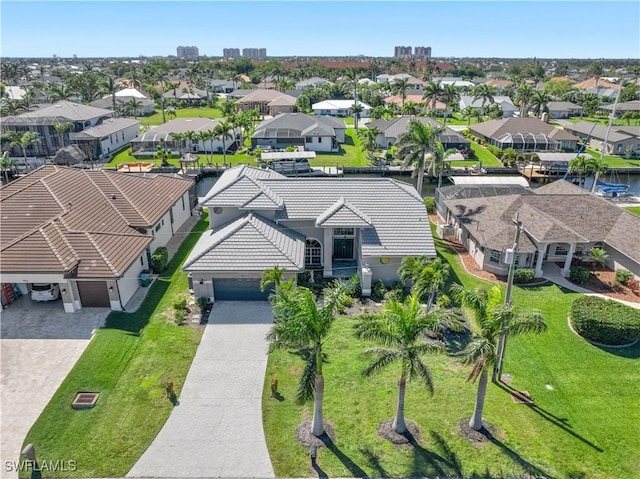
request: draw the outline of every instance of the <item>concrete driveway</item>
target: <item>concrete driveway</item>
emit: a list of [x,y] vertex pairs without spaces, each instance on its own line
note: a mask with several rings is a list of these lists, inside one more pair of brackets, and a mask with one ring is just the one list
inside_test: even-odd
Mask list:
[[18,478],[17,473],[6,468],[6,461],[18,461],[22,444],[26,435],[31,427],[89,343],[93,330],[102,326],[109,312],[108,308],[88,308],[71,314],[63,312],[61,302],[41,303],[32,303],[28,297],[24,296],[1,312],[0,369],[0,434],[1,438],[0,451],[1,478]]
[[267,361],[267,344],[265,337],[271,327],[273,319],[270,303],[257,301],[245,302],[215,302],[203,336],[181,392],[179,402],[155,440],[126,476],[135,477],[275,477],[267,449],[262,422],[262,392]]

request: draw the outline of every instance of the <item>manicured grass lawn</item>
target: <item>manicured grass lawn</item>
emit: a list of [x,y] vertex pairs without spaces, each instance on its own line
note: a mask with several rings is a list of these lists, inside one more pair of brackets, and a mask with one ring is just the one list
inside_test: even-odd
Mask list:
[[[175,118],[195,118],[199,117],[210,118],[219,118],[223,116],[219,109],[204,107],[193,107],[191,108],[185,108],[175,109],[176,114]],[[155,114],[145,117],[138,117],[142,125],[158,125],[162,124],[162,111],[157,109]],[[173,116],[168,114],[168,110],[165,106],[165,117],[167,122],[174,118]]]
[[367,157],[367,154],[361,150],[359,139],[354,128],[348,128],[345,133],[345,142],[341,145],[341,151],[337,153],[316,153],[316,158],[309,161],[311,166],[336,166],[336,165],[353,167],[358,166],[370,166],[370,162]]
[[[136,313],[112,312],[107,319],[106,326],[98,330],[86,350],[31,429],[24,442],[35,444],[39,460],[75,460],[77,465],[77,471],[47,472],[47,477],[120,477],[125,475],[150,444],[162,427],[173,408],[166,396],[164,385],[169,381],[173,382],[178,396],[200,340],[202,330],[188,326],[176,326],[172,320],[172,303],[175,297],[187,294],[187,274],[180,271],[180,266],[208,223],[205,215],[187,238],[163,275],[155,281],[140,309]],[[100,397],[94,409],[76,410],[69,407],[77,391],[100,391]]]
[[[483,167],[503,167],[502,163],[490,152],[485,148],[478,144],[472,141],[470,144],[472,149],[476,155],[476,159],[470,163],[471,165],[479,163],[477,162],[481,159]],[[458,164],[457,161],[454,166]],[[461,166],[467,166],[466,164]]]
[[[604,155],[604,160],[609,168],[619,168],[640,167],[640,159],[627,159],[623,157],[617,156],[608,155]],[[594,158],[598,159],[601,157],[601,153],[592,149],[586,148],[584,152],[590,154]]]
[[[469,369],[446,355],[433,356],[427,359],[433,373],[435,394],[432,398],[417,382],[407,388],[406,417],[416,422],[422,430],[419,448],[393,446],[376,435],[376,429],[381,421],[393,417],[397,396],[398,369],[392,369],[378,376],[365,380],[359,373],[367,362],[361,351],[372,345],[352,338],[352,320],[344,315],[337,320],[325,344],[325,419],[332,423],[336,432],[335,447],[319,449],[318,466],[327,476],[388,476],[521,477],[527,474],[550,477],[586,477],[593,478],[640,477],[640,453],[636,447],[640,431],[640,411],[637,400],[637,385],[640,347],[608,351],[591,345],[573,334],[567,326],[567,313],[576,293],[566,292],[552,284],[528,288],[514,287],[513,302],[520,307],[539,307],[547,319],[549,330],[543,335],[509,340],[504,372],[513,374],[512,387],[529,392],[535,403],[533,407],[514,403],[504,385],[489,384],[484,417],[501,431],[487,444],[479,448],[458,434],[458,422],[472,413],[477,384],[465,382]],[[298,355],[285,350],[270,354],[263,397],[263,415],[268,446],[277,477],[302,477],[318,474],[310,468],[309,455],[295,440],[295,426],[312,415],[311,405],[297,406],[293,400],[302,362]],[[470,287],[484,282],[467,274],[454,254],[437,241],[437,248],[451,264],[457,280]],[[282,402],[269,398],[270,380],[278,377]]]
[[[573,123],[588,122],[594,123],[595,122],[599,122],[600,125],[608,125],[609,120],[609,116],[599,117],[586,117],[579,118],[581,117],[572,117],[567,120]],[[621,119],[617,118],[613,120],[613,125],[620,126],[629,126],[626,120]],[[638,124],[635,120],[631,122],[631,126]]]
[[634,206],[630,207],[625,207],[625,209],[636,215],[640,216],[640,206]]

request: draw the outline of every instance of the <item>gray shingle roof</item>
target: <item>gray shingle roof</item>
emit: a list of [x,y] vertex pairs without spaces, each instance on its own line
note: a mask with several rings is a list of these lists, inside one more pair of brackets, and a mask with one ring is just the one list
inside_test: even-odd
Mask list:
[[260,216],[251,213],[231,222],[214,232],[210,230],[203,234],[185,262],[182,269],[189,272],[206,271],[225,271],[232,272],[241,271],[260,272],[277,266],[288,271],[300,272],[304,270],[305,239],[303,235]]
[[550,138],[557,140],[571,140],[576,141],[579,139],[569,132],[555,127],[547,123],[535,118],[508,118],[492,120],[468,126],[472,133],[481,135],[490,138],[499,138],[509,134],[513,135],[522,134],[543,134]]
[[607,134],[608,126],[599,124],[594,127],[594,124],[590,122],[580,122],[575,124],[565,124],[564,129],[571,132],[576,132],[585,135],[591,134],[591,137],[600,140],[608,138],[608,142],[612,142],[614,143],[627,140],[636,137],[640,137],[640,128],[636,135],[631,134],[612,126],[612,127],[607,138]]
[[297,138],[307,136],[336,136],[335,129],[344,129],[345,125],[343,121],[329,116],[311,116],[300,113],[285,113],[259,123],[252,137],[255,138]]
[[101,138],[120,131],[132,126],[137,126],[141,123],[137,120],[127,118],[109,118],[104,120],[96,126],[88,128],[78,133],[70,133],[70,139],[89,138]]
[[[376,127],[386,138],[397,138],[408,131],[410,120],[416,120],[424,125],[429,124],[434,127],[443,126],[432,118],[426,117],[403,116],[390,120],[380,119],[367,123],[368,128]],[[470,143],[465,137],[446,126],[442,134],[438,136],[438,141],[444,144],[457,143]]]
[[354,205],[347,201],[344,197],[339,197],[341,198],[329,208],[319,215],[315,223],[316,227],[367,227],[372,225],[370,220],[367,215],[362,212]]
[[63,117],[71,121],[86,121],[105,116],[111,116],[115,113],[111,110],[98,108],[68,101],[59,101],[59,102],[38,110],[26,112],[17,116],[21,118],[59,117]]

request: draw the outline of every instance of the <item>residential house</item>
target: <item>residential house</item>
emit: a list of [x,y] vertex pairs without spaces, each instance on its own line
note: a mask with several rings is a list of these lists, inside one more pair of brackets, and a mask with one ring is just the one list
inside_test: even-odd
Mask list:
[[113,310],[122,310],[139,287],[139,274],[150,267],[150,256],[159,246],[165,246],[175,233],[191,215],[192,207],[190,194],[194,188],[193,180],[164,176],[144,177],[105,170],[83,170],[67,167],[51,165],[39,168],[0,189],[0,205],[3,217],[0,233],[0,275],[2,283],[15,284],[25,295],[34,283],[54,283],[59,285],[65,312],[73,312],[85,307],[109,307]]
[[[615,108],[617,117],[621,117],[627,112],[640,113],[640,100],[631,100],[633,101],[622,102],[618,103]],[[604,112],[611,113],[613,110],[614,105],[612,104],[610,105],[606,105],[601,108]]]
[[506,188],[499,186],[506,194],[492,193],[490,188],[482,188],[480,195],[475,197],[460,186],[440,187],[436,193],[437,211],[445,225],[438,227],[444,237],[460,241],[482,269],[506,277],[509,266],[505,260],[505,252],[512,247],[515,231],[514,219],[517,214],[523,228],[515,261],[516,267],[533,268],[537,277],[542,277],[546,264],[561,263],[563,276],[568,276],[574,258],[588,260],[588,250],[594,247],[604,248],[608,254],[607,266],[613,269],[626,269],[640,276],[640,245],[634,232],[640,231],[640,217],[635,215],[564,180],[559,180],[533,190],[509,192]]
[[[136,97],[128,97],[116,96],[115,103],[116,101],[116,111],[122,114],[127,114],[135,117],[142,116],[148,116],[155,113],[155,105],[153,99],[145,98],[140,99]],[[108,109],[113,108],[113,98],[110,96],[96,100],[90,103],[91,106],[98,108]],[[130,108],[130,103],[133,98],[138,106],[135,110]]]
[[[0,121],[0,126],[2,133],[9,131],[32,131],[38,134],[39,141],[32,144],[26,150],[27,156],[44,157],[54,156],[59,148],[69,144],[78,144],[92,161],[102,159],[128,146],[130,141],[137,136],[139,129],[139,121],[126,118],[116,118],[113,110],[98,108],[68,101],[62,101],[15,116],[4,117]],[[53,125],[71,123],[73,127],[64,134],[58,133]],[[14,147],[11,151],[10,155],[23,156],[20,147]]]
[[595,125],[590,122],[580,122],[573,124],[567,124],[563,126],[565,130],[584,140],[588,138],[588,147],[598,151],[602,151],[606,140],[606,149],[605,154],[616,155],[624,155],[629,147],[634,155],[640,155],[640,128],[637,126],[620,126],[612,125],[610,129],[605,125]]
[[[382,119],[375,120],[367,124],[367,128],[377,128],[379,133],[376,137],[376,142],[379,147],[385,149],[395,144],[400,136],[408,131],[410,121],[414,120],[419,122],[424,125],[429,124],[435,127],[443,126],[432,118],[426,117],[401,116],[390,120]],[[446,127],[443,133],[438,136],[438,141],[442,143],[445,150],[452,149],[465,150],[469,148],[470,142],[464,136],[448,127]]]
[[565,119],[574,116],[582,115],[583,111],[582,106],[571,102],[565,101],[552,101],[547,104],[548,112],[550,118],[559,119]]
[[270,292],[259,290],[263,272],[277,266],[285,270],[285,279],[306,271],[321,271],[324,277],[349,277],[357,273],[360,277],[363,294],[370,295],[372,282],[381,281],[388,285],[398,280],[397,272],[403,257],[436,256],[428,218],[422,198],[409,184],[386,178],[287,178],[273,171],[239,166],[225,172],[201,202],[201,206],[209,210],[210,230],[204,233],[184,263],[183,270],[189,272],[195,297],[205,296],[213,300],[265,300]]
[[383,74],[376,76],[376,82],[378,83],[393,84],[397,80],[407,80],[408,85],[412,89],[418,90],[422,90],[424,85],[423,81],[409,74],[405,73],[401,73],[397,74]]
[[597,78],[593,77],[585,80],[574,84],[573,88],[581,90],[587,90],[589,91],[598,89],[602,89],[617,90],[618,85],[610,82],[602,78]]
[[514,85],[512,81],[505,79],[491,79],[483,83],[490,87],[495,88],[497,92],[501,94],[506,88],[510,88]]
[[534,118],[507,118],[488,121],[467,126],[470,133],[501,149],[512,148],[516,150],[525,152],[566,150],[575,151],[578,140],[571,132],[555,127],[541,120]]
[[499,105],[503,118],[509,118],[514,116],[514,115],[519,109],[513,102],[510,97],[498,95],[493,96],[493,103],[486,100],[483,107],[483,98],[475,98],[474,96],[462,95],[459,101],[459,108],[462,110],[469,107],[475,110],[481,110],[493,104]]
[[[420,105],[420,112],[434,111],[432,101],[425,101],[423,98],[423,92],[416,90],[411,91],[407,91],[404,100],[401,95],[394,95],[384,98],[384,103],[388,106],[392,104],[396,105],[401,110],[402,105],[411,102]],[[446,111],[449,116],[452,110],[444,103],[438,100],[437,100],[435,106],[436,115],[443,117]]]
[[460,77],[434,77],[433,81],[437,83],[442,87],[446,85],[452,85],[457,88],[465,88],[467,89],[472,88],[476,85],[474,83],[466,80],[464,80]]
[[[315,115],[326,115],[342,117],[352,116],[353,114],[351,109],[355,103],[354,99],[340,100],[331,99],[319,102],[312,105],[312,109]],[[371,106],[366,103],[359,101],[358,104],[362,107],[362,111],[360,113],[360,117],[367,118],[370,116]]]
[[333,83],[326,79],[318,77],[312,77],[307,79],[299,81],[295,85],[295,90],[303,90],[309,87],[318,87],[326,84],[329,85],[333,85]]
[[274,116],[280,113],[291,113],[295,111],[296,98],[275,90],[260,89],[256,89],[245,95],[236,102],[238,111],[245,111],[251,109],[257,110],[266,115]]
[[[190,132],[199,133],[212,131],[223,119],[195,118],[176,118],[141,134],[131,142],[132,152],[137,155],[154,154],[159,145],[171,150],[173,154],[179,155],[186,152],[196,153],[201,152],[217,152],[222,151],[223,145],[222,139],[214,137],[204,140],[200,138],[184,139],[177,143],[172,135]],[[225,139],[225,145],[228,151],[235,151],[235,142],[239,137],[239,130],[230,132],[231,138]]]
[[309,151],[324,152],[337,152],[340,148],[339,144],[344,142],[346,126],[343,120],[328,116],[312,116],[301,113],[283,113],[273,118],[265,120],[256,127],[251,139],[252,148],[267,146],[271,148],[282,149],[291,146]]

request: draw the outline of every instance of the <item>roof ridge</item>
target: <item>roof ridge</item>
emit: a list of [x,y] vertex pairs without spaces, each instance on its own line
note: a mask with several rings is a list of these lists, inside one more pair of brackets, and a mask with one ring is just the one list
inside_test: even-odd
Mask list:
[[[513,202],[520,200],[520,204],[517,209],[521,209],[525,205],[533,209],[539,214],[547,219],[552,224],[572,233],[586,241],[588,240],[581,234],[576,231],[572,228],[556,219],[556,218],[548,214],[535,205],[525,201],[521,201],[522,197],[520,196]],[[535,197],[535,195],[526,195],[528,199],[528,196]]]
[[272,226],[267,223],[266,218],[263,220],[261,216],[252,213],[248,215],[248,223],[262,236],[288,259],[291,263],[295,264],[295,259],[291,257],[290,253],[278,247],[278,246],[271,238],[266,235],[254,224],[253,220],[259,221],[262,224],[278,229],[274,226]]
[[71,244],[68,240],[66,236],[61,230],[61,229],[57,224],[55,220],[58,219],[59,221],[59,217],[55,218],[57,219],[52,219],[51,223],[53,227],[57,230],[61,237],[63,241],[73,254],[77,262],[79,258],[79,256]]
[[[125,216],[109,201],[107,196],[93,179],[89,173],[85,173],[85,175],[93,185],[100,193],[103,198],[109,206],[124,222],[127,226],[131,226],[131,225]],[[149,220],[136,208],[134,204],[127,200],[140,216],[148,222]],[[113,183],[110,178],[102,171],[100,172],[112,185]],[[122,195],[126,198],[124,194]]]
[[[112,180],[109,173],[103,170],[100,172],[109,182],[123,197],[142,218],[150,224],[149,220],[139,209],[135,204],[119,186],[116,185]],[[128,220],[120,213],[119,209],[114,206],[108,201],[112,208],[123,218],[127,225],[131,226]],[[107,200],[109,199],[104,192],[103,193]],[[96,185],[101,192],[103,191]]]
[[84,232],[84,234],[89,241],[93,246],[105,263],[109,268],[114,275],[117,275],[118,273],[113,265],[92,236],[92,234],[88,232]]
[[[38,231],[44,239],[47,244],[52,252],[59,262],[61,266],[66,267],[66,265],[58,251],[56,247],[52,243],[44,228],[48,225],[44,225],[38,229]],[[51,225],[51,223],[48,224]]]
[[[208,247],[206,248],[191,260],[187,265],[186,261],[181,268],[184,268],[200,259],[207,254],[210,250],[214,248],[234,234],[245,225],[247,224],[249,220],[253,215],[253,213],[249,213],[248,215],[232,221],[228,223],[223,227],[214,232],[212,229],[207,230],[209,234],[213,235],[219,232],[224,231],[225,234],[219,238]],[[228,232],[224,230],[228,228]]]

